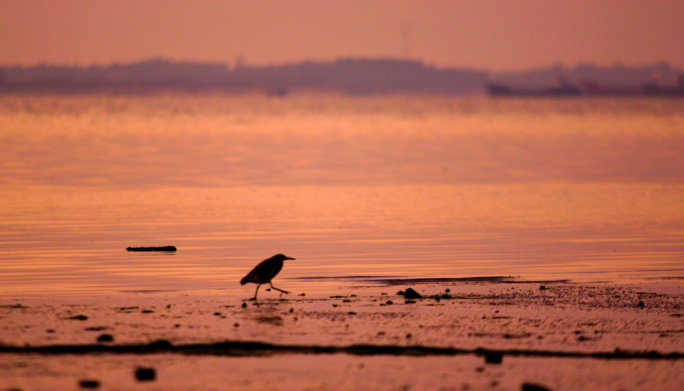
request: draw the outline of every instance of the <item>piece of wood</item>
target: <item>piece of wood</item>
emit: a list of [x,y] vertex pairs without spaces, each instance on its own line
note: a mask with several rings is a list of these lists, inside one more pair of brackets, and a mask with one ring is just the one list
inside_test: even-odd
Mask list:
[[178,249],[174,246],[164,246],[162,247],[127,247],[126,250],[129,251],[140,252],[155,251],[174,252]]

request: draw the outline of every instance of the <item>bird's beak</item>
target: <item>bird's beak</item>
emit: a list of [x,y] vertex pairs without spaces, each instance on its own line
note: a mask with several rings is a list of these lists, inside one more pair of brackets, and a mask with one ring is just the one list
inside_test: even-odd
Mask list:
[[286,256],[285,259],[288,260],[297,260],[295,258],[291,258]]

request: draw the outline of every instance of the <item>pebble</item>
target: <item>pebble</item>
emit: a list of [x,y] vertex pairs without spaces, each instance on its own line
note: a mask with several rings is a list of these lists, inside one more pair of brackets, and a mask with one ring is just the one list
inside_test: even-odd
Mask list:
[[551,389],[547,387],[538,384],[526,382],[522,384],[521,389],[523,391],[551,391]]
[[102,334],[96,338],[97,342],[104,343],[112,342],[114,341],[114,337],[110,334]]
[[411,288],[407,288],[405,291],[404,295],[405,299],[419,299],[423,298],[423,296],[413,289]]
[[638,301],[640,302],[636,305],[639,307],[642,308],[646,305],[645,304],[643,301]]
[[88,379],[84,379],[79,382],[80,387],[83,388],[95,389],[100,387],[100,382],[97,380]]
[[485,363],[490,364],[501,364],[503,360],[503,354],[499,352],[487,352],[485,355]]
[[156,372],[154,368],[138,367],[135,372],[135,376],[138,381],[152,381],[156,379]]

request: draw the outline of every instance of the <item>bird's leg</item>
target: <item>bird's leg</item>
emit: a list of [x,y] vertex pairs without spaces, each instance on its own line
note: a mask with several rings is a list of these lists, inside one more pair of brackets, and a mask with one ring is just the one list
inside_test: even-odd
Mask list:
[[269,282],[269,283],[272,289],[274,289],[286,294],[289,294],[290,292],[274,287],[270,281]]
[[255,291],[255,295],[253,299],[256,303],[257,299],[257,296],[259,288],[261,285],[262,284],[258,284],[256,289]]

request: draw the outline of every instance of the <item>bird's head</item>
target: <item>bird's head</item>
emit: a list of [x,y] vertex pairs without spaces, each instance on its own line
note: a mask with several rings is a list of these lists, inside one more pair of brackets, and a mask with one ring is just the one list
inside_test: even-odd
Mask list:
[[288,260],[295,260],[295,258],[288,257],[283,254],[278,254],[272,257],[274,259],[278,259],[283,261]]

